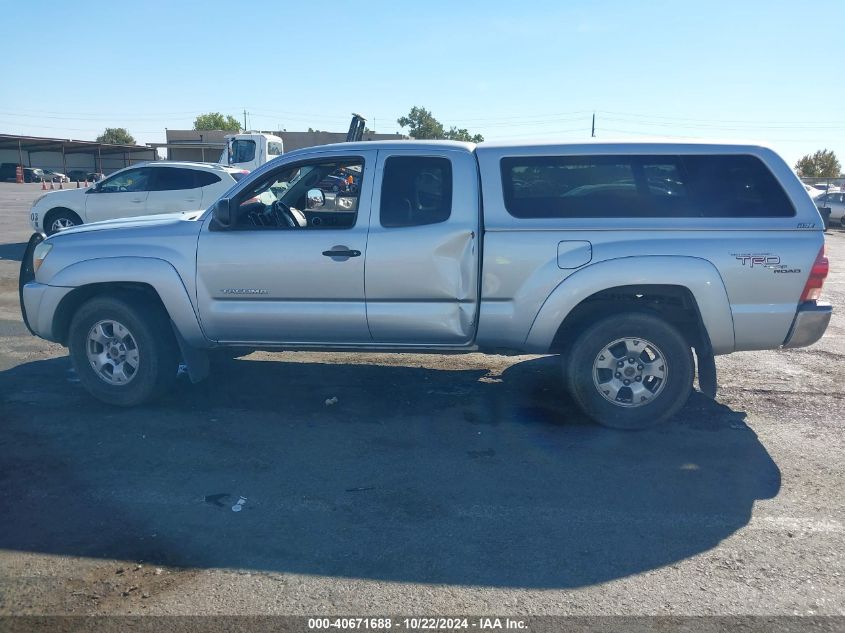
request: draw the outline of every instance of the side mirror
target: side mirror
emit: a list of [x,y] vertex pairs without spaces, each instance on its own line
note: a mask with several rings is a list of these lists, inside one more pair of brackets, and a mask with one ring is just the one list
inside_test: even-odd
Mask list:
[[222,228],[226,229],[231,228],[234,223],[235,218],[232,217],[232,206],[229,198],[221,198],[213,205],[212,210],[213,220]]
[[321,189],[314,188],[309,190],[308,190],[306,198],[306,209],[318,209],[325,206],[325,196]]

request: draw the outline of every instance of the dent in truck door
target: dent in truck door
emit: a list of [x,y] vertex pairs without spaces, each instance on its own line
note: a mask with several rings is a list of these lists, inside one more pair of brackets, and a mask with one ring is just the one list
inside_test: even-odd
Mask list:
[[374,341],[380,343],[430,345],[466,345],[474,340],[478,299],[479,237],[479,211],[478,178],[474,155],[465,151],[420,149],[416,150],[380,150],[378,157],[366,257],[365,285],[368,325]]

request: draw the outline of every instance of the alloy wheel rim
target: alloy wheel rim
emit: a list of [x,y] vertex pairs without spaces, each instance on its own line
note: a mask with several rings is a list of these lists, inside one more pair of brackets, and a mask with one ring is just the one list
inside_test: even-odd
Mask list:
[[617,406],[632,408],[643,406],[654,400],[665,387],[669,369],[665,356],[657,346],[645,339],[633,337],[619,338],[605,346],[595,358],[592,372],[594,385],[603,398]]
[[56,218],[52,223],[51,228],[53,232],[55,232],[69,228],[75,226],[74,222],[68,218]]
[[88,361],[99,378],[108,384],[114,386],[122,386],[131,382],[137,374],[140,363],[140,357],[137,344],[133,335],[124,325],[115,320],[107,319],[96,322],[89,331],[86,342],[86,350]]

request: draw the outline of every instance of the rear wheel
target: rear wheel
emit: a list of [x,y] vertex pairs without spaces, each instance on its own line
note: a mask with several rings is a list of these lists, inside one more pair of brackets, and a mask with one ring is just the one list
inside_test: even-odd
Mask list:
[[172,385],[176,377],[179,359],[178,347],[166,314],[160,308],[147,306],[136,298],[96,297],[82,305],[71,320],[68,342],[70,354],[81,383],[96,398],[109,404],[131,406],[150,401],[164,394]]
[[658,317],[637,313],[625,313],[601,320],[584,331],[575,342],[567,358],[564,374],[568,389],[576,402],[589,417],[606,426],[623,429],[642,429],[654,426],[674,415],[685,403],[692,389],[694,363],[690,347],[678,330]]

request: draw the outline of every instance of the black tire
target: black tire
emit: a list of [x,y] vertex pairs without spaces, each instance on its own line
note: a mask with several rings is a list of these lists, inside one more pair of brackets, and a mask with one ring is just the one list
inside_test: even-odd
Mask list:
[[[154,400],[168,391],[176,380],[180,354],[168,317],[161,307],[150,305],[137,297],[94,297],[82,305],[73,316],[69,330],[68,343],[71,358],[81,383],[94,397],[106,403],[119,406],[134,406]],[[103,320],[113,320],[122,324],[130,331],[136,345],[139,357],[137,371],[125,385],[110,384],[96,372],[88,358],[87,351],[88,335],[95,324]]]
[[[686,402],[691,392],[694,374],[694,362],[690,346],[676,328],[658,317],[647,314],[628,312],[602,319],[582,332],[573,345],[565,362],[564,379],[570,394],[584,413],[600,424],[616,429],[637,430],[653,427],[673,416]],[[628,407],[612,402],[601,393],[594,380],[594,368],[600,353],[615,341],[626,338],[641,339],[657,347],[665,360],[665,383],[656,388],[652,399],[637,406],[627,401]],[[623,389],[618,397],[623,400],[622,393],[634,393]]]
[[69,226],[78,226],[82,224],[81,218],[76,214],[68,209],[57,208],[50,211],[45,215],[43,223],[44,232],[48,236],[55,234],[59,230],[56,226],[57,221],[62,221],[69,224]]

